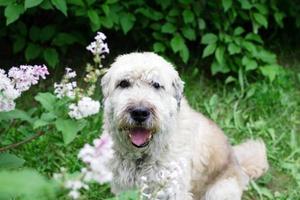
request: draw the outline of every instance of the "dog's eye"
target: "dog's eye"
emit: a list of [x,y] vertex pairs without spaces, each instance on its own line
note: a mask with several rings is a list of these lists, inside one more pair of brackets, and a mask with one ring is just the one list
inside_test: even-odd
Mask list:
[[152,85],[155,89],[160,89],[162,86],[157,82],[153,82]]
[[118,85],[118,87],[125,88],[129,87],[130,86],[130,82],[127,80],[122,80]]

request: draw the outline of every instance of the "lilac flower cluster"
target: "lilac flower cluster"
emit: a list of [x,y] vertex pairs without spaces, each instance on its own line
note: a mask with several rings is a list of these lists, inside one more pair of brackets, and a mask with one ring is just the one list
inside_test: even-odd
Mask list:
[[105,33],[104,35],[102,32],[97,32],[97,34],[94,39],[96,40],[90,44],[85,48],[89,51],[95,56],[101,56],[103,58],[106,56],[103,54],[107,53],[108,55],[109,51],[108,44],[103,41],[106,39]]
[[80,151],[78,155],[79,159],[80,159],[88,166],[81,169],[81,173],[77,174],[77,177],[67,178],[66,168],[61,168],[61,173],[57,173],[53,174],[53,178],[62,183],[63,187],[69,190],[68,196],[72,199],[80,199],[80,192],[83,190],[89,190],[88,183],[94,181],[95,181],[101,184],[111,181],[112,177],[112,173],[109,168],[108,164],[113,155],[112,144],[112,139],[107,133],[103,133],[100,138],[93,141],[93,145],[86,144]]
[[29,89],[32,85],[36,85],[38,82],[40,78],[45,79],[47,74],[48,75],[49,75],[48,68],[44,65],[33,65],[35,66],[27,65],[22,65],[19,67],[13,67],[12,66],[7,75],[3,69],[0,69],[0,112],[6,112],[15,109],[15,104],[14,100],[18,98],[21,94],[23,92]]
[[100,102],[94,100],[89,97],[83,97],[78,101],[77,105],[73,103],[69,105],[69,113],[68,113],[71,118],[80,119],[93,115],[98,113],[100,109]]
[[66,68],[65,70],[65,74],[61,82],[59,83],[54,83],[54,92],[58,98],[69,97],[67,98],[74,99],[75,97],[75,89],[77,86],[77,82],[75,81],[70,81],[77,76],[75,71],[74,71],[70,68]]
[[100,138],[93,141],[93,145],[85,144],[85,145],[80,151],[78,155],[78,158],[82,160],[87,166],[87,168],[85,168],[81,171],[84,173],[84,179],[87,181],[93,180],[96,181],[101,184],[111,181],[112,177],[112,173],[108,166],[108,164],[110,160],[113,156],[113,151],[112,146],[113,144],[112,139],[108,133],[103,133]]

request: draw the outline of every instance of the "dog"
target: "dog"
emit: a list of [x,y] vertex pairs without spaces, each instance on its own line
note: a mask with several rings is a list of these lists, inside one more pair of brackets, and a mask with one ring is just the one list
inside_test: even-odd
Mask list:
[[109,164],[113,174],[111,191],[116,194],[133,189],[140,189],[143,199],[195,200],[241,200],[243,192],[250,180],[259,178],[267,171],[268,167],[265,145],[261,140],[249,140],[237,146],[231,146],[221,129],[212,121],[190,107],[183,95],[184,84],[173,65],[157,54],[149,52],[136,52],[118,56],[101,80],[104,108],[104,116],[103,131],[111,136],[113,141],[114,157]]

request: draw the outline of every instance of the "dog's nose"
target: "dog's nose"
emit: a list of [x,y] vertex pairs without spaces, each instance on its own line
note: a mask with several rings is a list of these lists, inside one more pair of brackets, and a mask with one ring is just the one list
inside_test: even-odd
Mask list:
[[133,120],[134,120],[141,123],[142,122],[143,122],[150,116],[150,112],[149,109],[145,108],[135,108],[137,109],[133,109],[130,113],[131,116]]

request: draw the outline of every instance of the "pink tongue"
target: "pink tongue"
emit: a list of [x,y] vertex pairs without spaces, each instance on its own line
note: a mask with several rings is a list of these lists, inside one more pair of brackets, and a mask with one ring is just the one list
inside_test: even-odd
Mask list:
[[133,129],[130,133],[130,139],[132,143],[138,146],[140,146],[147,142],[149,137],[151,133],[147,129],[141,128],[137,128]]

